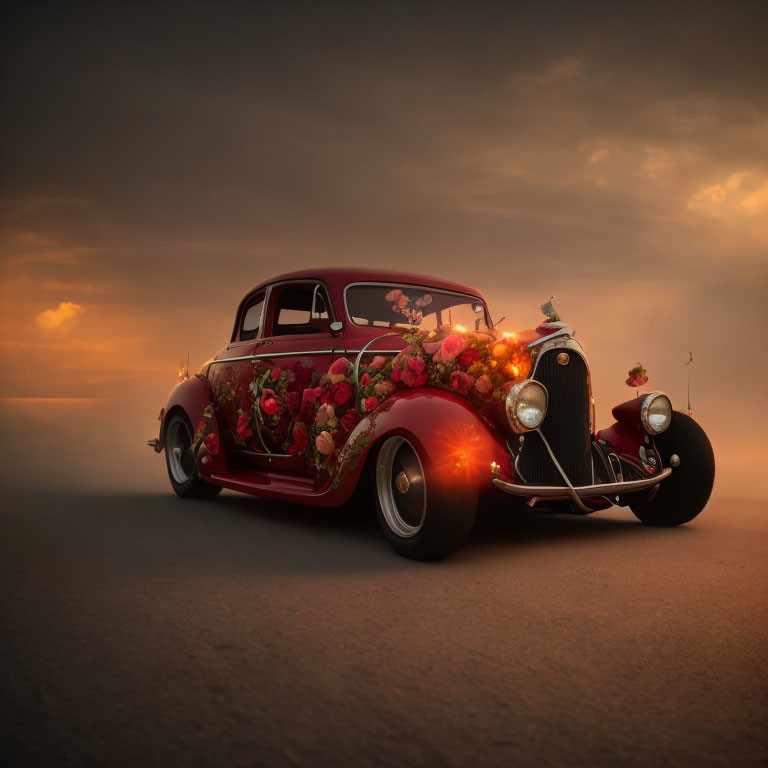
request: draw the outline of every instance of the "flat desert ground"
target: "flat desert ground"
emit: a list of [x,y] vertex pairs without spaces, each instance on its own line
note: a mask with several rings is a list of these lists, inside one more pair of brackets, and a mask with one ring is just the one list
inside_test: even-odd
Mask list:
[[426,564],[401,559],[389,549],[368,509],[317,510],[226,493],[211,501],[183,501],[165,492],[89,494],[32,490],[6,493],[0,514],[0,733],[4,765],[267,765],[271,766],[764,765],[768,754],[768,643],[766,639],[768,503],[714,500],[693,523],[677,529],[645,528],[627,510],[614,508],[587,518],[514,516],[498,510],[482,515],[467,545],[448,561]]

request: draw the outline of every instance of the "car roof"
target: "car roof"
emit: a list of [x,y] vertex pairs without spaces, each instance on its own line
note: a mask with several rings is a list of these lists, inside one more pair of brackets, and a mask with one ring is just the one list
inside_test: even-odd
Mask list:
[[378,282],[411,284],[468,294],[484,300],[482,293],[478,290],[465,285],[435,277],[400,271],[370,268],[331,267],[329,268],[314,268],[290,272],[275,276],[255,286],[248,295],[271,284],[284,281],[306,279],[318,279],[326,282],[333,291],[342,290],[350,283],[365,282]]

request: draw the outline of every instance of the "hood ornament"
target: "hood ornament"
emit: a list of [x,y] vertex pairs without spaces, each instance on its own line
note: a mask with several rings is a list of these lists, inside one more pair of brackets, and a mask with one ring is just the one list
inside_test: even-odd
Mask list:
[[551,296],[549,300],[540,307],[542,312],[550,321],[555,322],[559,322],[561,319],[557,312],[555,310],[552,303],[554,296]]

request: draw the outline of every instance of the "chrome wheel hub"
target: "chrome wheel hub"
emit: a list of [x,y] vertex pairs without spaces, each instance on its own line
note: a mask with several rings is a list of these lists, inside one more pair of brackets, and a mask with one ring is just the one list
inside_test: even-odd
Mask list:
[[426,485],[422,465],[414,447],[404,437],[389,437],[380,450],[376,466],[376,478],[377,492],[384,519],[391,532],[402,538],[414,537],[422,528],[426,512]]

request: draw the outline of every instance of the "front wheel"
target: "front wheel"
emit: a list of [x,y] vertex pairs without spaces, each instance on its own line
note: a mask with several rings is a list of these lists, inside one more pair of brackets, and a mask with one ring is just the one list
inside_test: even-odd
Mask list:
[[708,502],[714,482],[715,463],[711,444],[702,428],[688,415],[674,411],[672,417],[671,424],[665,432],[655,438],[655,444],[664,466],[673,466],[672,475],[662,482],[656,495],[651,501],[644,497],[630,501],[630,506],[636,517],[646,524],[658,526],[676,526],[686,523],[695,518]]
[[176,494],[183,498],[213,498],[222,490],[220,486],[205,482],[200,478],[196,464],[193,447],[193,432],[190,422],[184,414],[176,412],[169,420],[165,428],[165,450],[168,473],[171,484]]
[[388,541],[398,554],[417,560],[435,560],[444,558],[451,554],[465,542],[473,526],[477,508],[478,494],[469,484],[459,489],[439,481],[425,464],[414,446],[405,437],[395,436],[387,439],[382,445],[375,462],[374,494],[379,522]]

